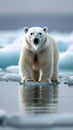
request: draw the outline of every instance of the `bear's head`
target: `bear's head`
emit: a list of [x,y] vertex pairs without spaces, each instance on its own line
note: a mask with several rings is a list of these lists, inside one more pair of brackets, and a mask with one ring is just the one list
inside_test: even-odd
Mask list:
[[47,36],[48,28],[46,27],[43,28],[39,27],[35,27],[27,28],[29,27],[24,27],[24,29],[25,37],[27,41],[34,50],[37,51],[40,47],[43,48],[41,46],[43,45],[45,40],[46,40]]

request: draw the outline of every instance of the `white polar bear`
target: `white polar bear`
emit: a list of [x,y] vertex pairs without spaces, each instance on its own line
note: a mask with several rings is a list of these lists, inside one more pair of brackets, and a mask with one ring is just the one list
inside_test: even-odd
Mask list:
[[57,81],[58,79],[58,61],[59,53],[57,45],[53,38],[49,35],[48,30],[48,28],[46,27],[43,28],[39,27],[33,27],[29,28],[25,27],[24,30],[25,34],[24,35],[24,39],[21,51],[21,53],[19,61],[19,69],[20,75],[22,79],[22,81],[28,80],[41,81],[48,81],[52,80],[53,81]]

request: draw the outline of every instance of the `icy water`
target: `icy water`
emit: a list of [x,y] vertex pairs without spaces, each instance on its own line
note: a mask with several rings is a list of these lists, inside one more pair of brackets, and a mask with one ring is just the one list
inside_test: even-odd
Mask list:
[[48,114],[63,113],[67,112],[68,113],[73,112],[73,86],[71,86],[71,87],[66,84],[62,83],[58,84],[60,85],[52,86],[44,86],[46,87],[38,86],[23,86],[18,84],[20,83],[14,82],[7,82],[1,81],[0,84],[0,109],[7,110],[5,111],[11,112],[15,112],[19,113],[23,115],[40,114]]

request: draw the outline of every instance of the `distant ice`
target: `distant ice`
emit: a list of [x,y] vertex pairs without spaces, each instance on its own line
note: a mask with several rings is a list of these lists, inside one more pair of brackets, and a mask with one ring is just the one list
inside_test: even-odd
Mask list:
[[13,73],[17,73],[15,74],[19,73],[19,71],[18,66],[9,66],[5,69],[7,71],[5,72]]
[[73,59],[72,61],[73,57],[73,32],[67,33],[53,32],[51,34],[54,38],[56,41],[58,45],[60,54],[59,63],[59,68],[63,69],[67,69],[70,70],[68,69],[73,69]]
[[1,63],[0,61],[0,67],[3,68],[4,68],[11,65],[17,65],[18,63],[19,58],[20,54],[20,50],[22,42],[22,37],[16,39],[15,40],[13,43],[14,44],[7,44],[5,47],[1,48],[0,49],[0,59]]
[[11,73],[6,73],[5,75],[1,77],[3,80],[7,80],[14,81],[20,81],[21,80],[19,74]]
[[60,54],[59,66],[60,68],[69,69],[73,69],[73,52],[72,52],[68,50],[69,51],[64,52]]
[[73,82],[73,76],[70,76],[70,80],[72,80]]
[[2,71],[1,67],[0,69],[0,73]]

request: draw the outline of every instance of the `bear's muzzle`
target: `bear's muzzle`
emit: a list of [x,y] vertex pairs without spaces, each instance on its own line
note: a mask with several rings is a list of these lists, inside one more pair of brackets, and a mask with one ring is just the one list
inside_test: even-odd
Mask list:
[[36,46],[39,42],[39,39],[37,38],[34,39],[34,43]]

